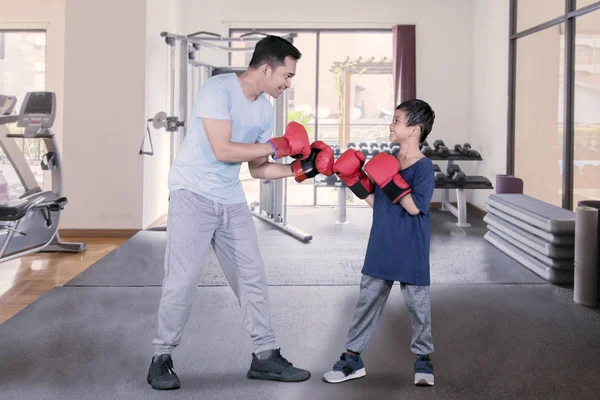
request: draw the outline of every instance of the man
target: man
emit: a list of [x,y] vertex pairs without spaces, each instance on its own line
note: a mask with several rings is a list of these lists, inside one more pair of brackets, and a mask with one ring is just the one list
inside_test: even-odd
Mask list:
[[[183,331],[189,317],[202,265],[212,245],[228,283],[235,293],[243,314],[244,324],[250,335],[254,351],[250,368],[247,374],[249,378],[295,382],[310,378],[309,371],[296,368],[281,355],[280,350],[275,348],[275,338],[270,323],[269,303],[265,273],[258,245],[255,226],[239,177],[241,162],[248,162],[251,177],[270,180],[293,176],[300,182],[319,173],[332,174],[333,156],[332,149],[321,142],[310,144],[305,127],[295,122],[289,123],[283,136],[270,138],[274,119],[273,108],[266,95],[278,98],[290,85],[301,53],[289,42],[277,36],[268,36],[258,42],[247,70],[240,75],[224,74],[209,78],[197,94],[186,136],[169,173],[170,200],[165,261],[165,273],[159,310],[157,335],[153,341],[155,355],[152,359],[147,378],[148,383],[156,390],[177,389],[181,385],[173,367],[172,350],[180,344]],[[291,157],[297,159],[291,164],[268,162],[269,155],[276,160]]]

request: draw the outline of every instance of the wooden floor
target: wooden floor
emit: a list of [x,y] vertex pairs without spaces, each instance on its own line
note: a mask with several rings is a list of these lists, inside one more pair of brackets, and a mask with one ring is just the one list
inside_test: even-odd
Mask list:
[[0,263],[0,325],[50,290],[55,287],[63,285],[92,265],[101,258],[125,242],[127,238],[96,238],[60,237],[64,241],[86,242],[86,250],[80,254],[57,253],[38,253],[2,263]]

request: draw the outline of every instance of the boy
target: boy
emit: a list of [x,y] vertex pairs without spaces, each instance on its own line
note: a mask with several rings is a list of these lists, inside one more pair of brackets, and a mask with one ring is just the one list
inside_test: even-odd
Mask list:
[[411,351],[418,356],[414,363],[415,385],[434,385],[433,366],[429,355],[433,352],[430,307],[430,267],[429,258],[430,236],[430,222],[429,205],[434,191],[434,174],[432,161],[424,156],[419,149],[419,143],[423,143],[431,131],[436,114],[426,102],[416,99],[404,102],[397,107],[390,128],[390,141],[400,144],[400,151],[396,157],[384,152],[378,154],[365,164],[365,158],[360,151],[349,149],[334,163],[334,171],[358,197],[365,200],[373,209],[373,221],[363,268],[359,296],[345,346],[346,350],[335,364],[333,370],[324,374],[323,381],[331,383],[338,383],[366,376],[366,371],[360,355],[365,349],[378,323],[394,281],[399,282],[411,319],[412,331]]

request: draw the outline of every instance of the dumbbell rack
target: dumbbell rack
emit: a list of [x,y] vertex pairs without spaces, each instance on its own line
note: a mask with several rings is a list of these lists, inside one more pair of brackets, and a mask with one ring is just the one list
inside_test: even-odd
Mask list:
[[[494,189],[491,183],[486,178],[484,182],[467,182],[465,186],[460,186],[452,182],[446,182],[442,185],[436,185],[435,189],[442,189],[442,204],[439,210],[451,212],[458,220],[455,224],[460,227],[468,227],[472,225],[467,222],[466,201],[464,189]],[[327,177],[317,175],[314,180],[315,187],[321,187],[325,186],[339,188],[337,204],[338,210],[337,224],[345,224],[349,222],[346,219],[346,204],[347,186],[334,175]],[[446,161],[448,167],[458,161],[482,161],[482,157],[469,157],[453,149],[449,150],[449,154],[446,158],[435,154],[428,157],[433,161]],[[457,207],[450,203],[450,190],[454,188],[457,192]],[[367,161],[373,156],[367,155],[366,157]],[[339,158],[339,154],[335,154],[335,159]],[[478,179],[484,177],[474,177]],[[468,179],[473,177],[467,176]]]
[[[315,187],[331,187],[338,188],[337,204],[338,214],[335,224],[345,224],[349,223],[346,218],[346,207],[347,187],[343,181],[341,181],[334,173],[334,175],[327,177],[318,174],[313,180]],[[384,151],[395,155],[396,153],[392,151],[396,144],[383,142],[377,146],[369,145],[362,146],[370,150],[368,153],[363,153],[368,161],[373,157],[372,152],[375,147],[379,151]],[[337,152],[334,148],[334,158],[336,161],[347,148],[353,148],[357,150],[362,150],[360,143],[358,147],[353,143],[351,146],[344,149],[337,148]]]
[[[442,185],[436,185],[435,189],[442,189],[442,201],[440,209],[442,211],[447,211],[453,214],[458,220],[455,224],[460,227],[468,227],[472,225],[467,221],[466,199],[464,189],[493,189],[493,187],[489,181],[486,183],[468,183],[464,186],[459,186],[451,182],[446,182]],[[449,150],[449,156],[445,157],[435,155],[428,157],[433,161],[447,161],[447,166],[446,170],[457,161],[482,161],[481,156],[477,157],[472,157],[466,156],[455,150]],[[456,189],[457,201],[457,207],[450,203],[450,189]]]

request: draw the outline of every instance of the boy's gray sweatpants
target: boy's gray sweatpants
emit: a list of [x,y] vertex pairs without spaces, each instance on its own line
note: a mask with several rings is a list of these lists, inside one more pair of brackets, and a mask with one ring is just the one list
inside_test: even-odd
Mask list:
[[[378,279],[363,274],[360,285],[360,292],[349,331],[346,345],[346,349],[355,353],[362,353],[366,347],[373,334],[380,319],[394,281]],[[433,353],[434,349],[432,340],[431,323],[430,286],[419,286],[400,283],[400,285],[411,320],[412,329],[411,352],[420,355],[427,355]]]
[[158,315],[158,325],[157,334],[153,342],[155,355],[171,354],[174,348],[180,344],[184,328],[188,321],[200,276],[201,268],[212,245],[224,274],[230,286],[236,295],[242,311],[245,328],[250,334],[255,353],[274,348],[275,339],[270,324],[270,316],[266,277],[258,245],[256,230],[252,216],[247,204],[220,204],[186,190],[177,190],[170,193],[170,200],[167,227],[167,243],[164,267],[164,277]]

